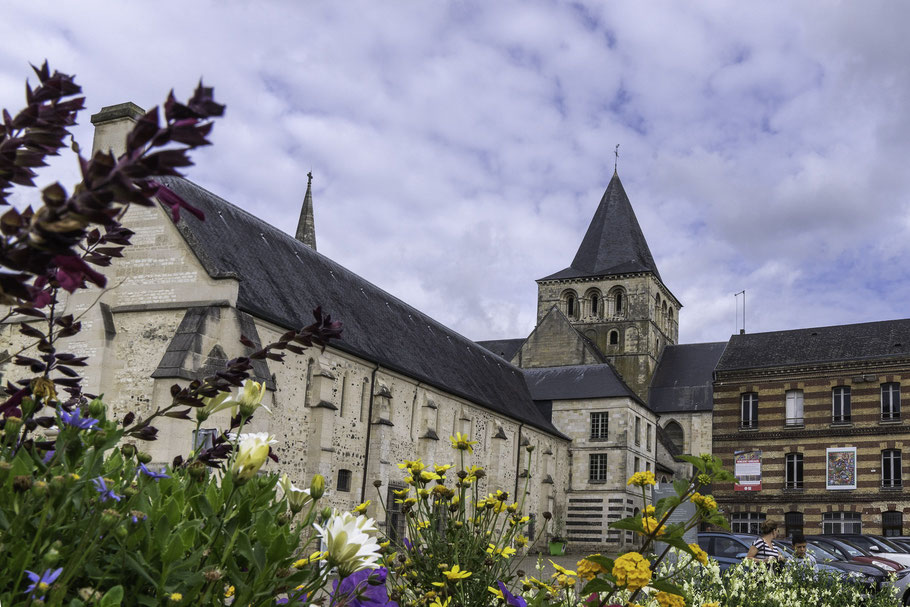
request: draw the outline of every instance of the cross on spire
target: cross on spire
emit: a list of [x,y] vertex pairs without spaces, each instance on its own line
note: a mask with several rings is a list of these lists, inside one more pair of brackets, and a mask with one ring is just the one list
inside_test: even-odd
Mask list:
[[618,151],[620,144],[616,144],[614,152],[615,156],[614,165],[614,173],[618,172],[617,171],[618,159],[619,156]]

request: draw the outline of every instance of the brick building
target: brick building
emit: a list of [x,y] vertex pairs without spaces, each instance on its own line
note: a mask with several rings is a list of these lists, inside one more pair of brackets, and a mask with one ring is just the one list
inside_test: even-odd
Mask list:
[[729,515],[734,531],[754,531],[760,521],[770,517],[786,525],[788,533],[801,528],[807,533],[865,532],[892,535],[903,535],[910,504],[902,483],[902,453],[910,444],[910,426],[900,404],[910,388],[910,320],[889,321],[732,336],[715,370],[714,397],[713,449],[732,470],[739,452],[742,490],[716,490],[717,501]]

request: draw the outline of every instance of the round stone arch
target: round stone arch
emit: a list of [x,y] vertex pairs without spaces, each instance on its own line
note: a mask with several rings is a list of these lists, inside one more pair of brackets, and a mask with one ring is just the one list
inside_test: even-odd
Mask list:
[[685,434],[681,424],[676,419],[671,419],[663,425],[663,430],[668,440],[678,449],[680,453],[685,453]]
[[562,310],[569,319],[576,319],[580,317],[579,309],[580,305],[577,293],[575,290],[570,288],[563,291],[560,298]]
[[603,297],[600,289],[593,287],[585,291],[584,300],[584,308],[589,316],[596,318],[602,317],[604,313]]

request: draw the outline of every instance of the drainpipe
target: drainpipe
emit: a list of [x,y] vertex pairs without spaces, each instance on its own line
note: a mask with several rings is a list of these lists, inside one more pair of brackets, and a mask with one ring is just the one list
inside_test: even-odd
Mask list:
[[521,463],[521,433],[524,423],[521,422],[517,433],[516,444],[517,450],[516,461],[515,488],[513,496],[515,501],[520,503],[518,496],[519,484],[520,476],[519,478]]
[[361,494],[360,502],[362,503],[366,501],[365,495],[368,467],[370,452],[370,442],[372,422],[372,416],[374,397],[374,387],[376,374],[379,368],[378,363],[372,372],[369,391],[370,391],[368,408],[366,438],[366,444],[363,471]]

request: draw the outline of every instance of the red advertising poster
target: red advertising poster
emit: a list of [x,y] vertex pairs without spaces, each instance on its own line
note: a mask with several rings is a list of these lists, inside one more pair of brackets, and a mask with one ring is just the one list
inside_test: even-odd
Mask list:
[[735,491],[761,491],[761,456],[762,452],[759,450],[751,450],[749,451],[737,451],[734,455],[734,474],[736,478],[736,482],[734,486]]

